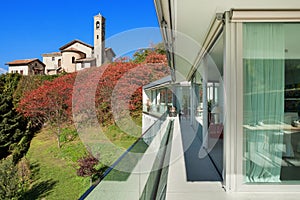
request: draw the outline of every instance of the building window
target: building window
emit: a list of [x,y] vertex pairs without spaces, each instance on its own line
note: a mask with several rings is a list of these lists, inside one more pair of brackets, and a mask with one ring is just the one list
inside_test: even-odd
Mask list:
[[243,23],[243,77],[244,81],[243,88],[243,133],[244,181],[247,183],[280,183],[300,181],[300,77],[300,43],[297,38],[300,33],[300,23]]
[[98,20],[96,23],[96,29],[99,29],[100,27],[100,22]]
[[20,74],[23,75],[23,70],[20,70]]
[[55,61],[55,57],[52,57],[52,61]]
[[73,55],[72,59],[72,63],[75,63],[75,57]]
[[61,67],[61,59],[59,59],[58,62],[58,67]]
[[99,39],[99,35],[97,35],[97,39]]

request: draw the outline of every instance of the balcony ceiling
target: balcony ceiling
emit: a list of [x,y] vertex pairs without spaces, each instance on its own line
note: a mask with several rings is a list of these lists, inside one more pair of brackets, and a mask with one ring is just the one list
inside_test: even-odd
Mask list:
[[[223,13],[232,9],[293,9],[300,8],[300,0],[250,0],[187,0],[155,0],[157,11],[162,14],[157,13],[160,22],[164,19],[167,23],[168,28],[172,28],[173,31],[175,31],[174,36],[175,70],[176,68],[176,81],[182,81],[179,79],[185,79],[191,69],[200,50],[209,28],[214,19],[216,13]],[[172,3],[170,6],[168,2]]]

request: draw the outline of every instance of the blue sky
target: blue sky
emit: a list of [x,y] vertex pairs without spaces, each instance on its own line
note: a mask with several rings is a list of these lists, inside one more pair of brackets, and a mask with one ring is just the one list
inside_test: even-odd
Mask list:
[[134,43],[136,48],[148,47],[152,43],[156,43],[161,41],[159,31],[152,29],[142,29],[145,27],[158,27],[158,23],[155,12],[153,0],[130,0],[126,1],[122,0],[54,0],[50,1],[32,0],[12,0],[1,2],[0,13],[0,37],[0,68],[8,69],[5,63],[11,61],[19,59],[36,58],[42,59],[40,54],[59,51],[58,49],[65,44],[75,39],[78,39],[89,44],[93,45],[93,16],[100,13],[106,18],[106,38],[108,39],[107,46],[111,44],[116,54],[120,55],[125,52],[123,48]]

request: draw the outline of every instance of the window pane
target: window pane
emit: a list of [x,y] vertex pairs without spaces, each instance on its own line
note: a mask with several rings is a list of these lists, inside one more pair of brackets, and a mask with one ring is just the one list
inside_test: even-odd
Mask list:
[[244,103],[243,122],[244,144],[244,172],[245,182],[268,183],[274,182],[279,183],[295,180],[300,180],[300,125],[298,128],[298,121],[299,117],[298,113],[300,106],[299,101],[300,95],[299,91],[300,87],[300,44],[297,38],[300,33],[300,24],[294,23],[245,23],[243,26],[243,73]]

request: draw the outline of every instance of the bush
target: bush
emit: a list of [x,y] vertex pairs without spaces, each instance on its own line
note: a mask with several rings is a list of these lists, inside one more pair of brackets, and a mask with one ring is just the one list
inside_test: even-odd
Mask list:
[[89,155],[85,157],[78,160],[79,168],[77,170],[77,175],[79,176],[86,177],[90,177],[90,183],[92,186],[93,176],[97,174],[98,170],[97,171],[96,167],[100,161],[92,155],[90,153]]
[[7,158],[9,159],[4,159],[0,161],[0,178],[1,182],[0,183],[0,199],[19,199],[21,196],[23,192],[22,182],[19,177],[18,172],[18,168],[13,163],[11,158]]

